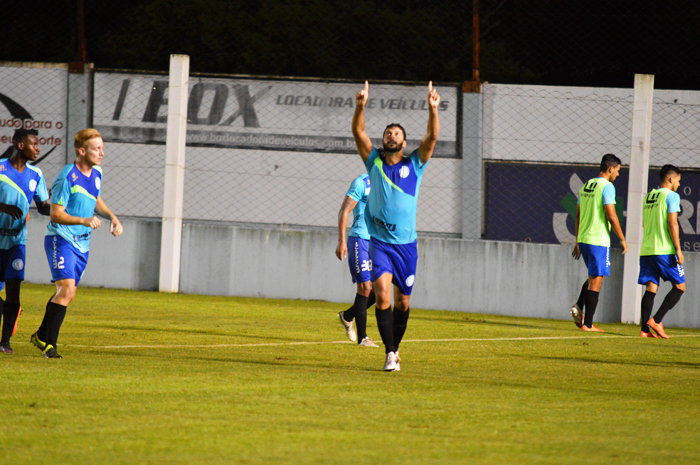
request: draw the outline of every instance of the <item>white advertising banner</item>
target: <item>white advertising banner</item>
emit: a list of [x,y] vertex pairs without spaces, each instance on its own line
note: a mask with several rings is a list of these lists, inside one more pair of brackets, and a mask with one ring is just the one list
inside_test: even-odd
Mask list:
[[12,137],[15,131],[20,128],[33,129],[37,131],[41,151],[40,160],[52,153],[54,156],[60,154],[61,163],[65,158],[65,148],[67,105],[67,81],[68,71],[66,65],[26,64],[3,63],[0,67],[0,156],[9,156],[11,152]]
[[[191,77],[188,106],[188,123],[187,144],[191,146],[236,148],[243,149],[341,153],[356,153],[350,127],[354,108],[354,96],[364,86],[360,83],[336,83],[309,81],[208,78]],[[97,72],[94,83],[94,124],[106,141],[134,143],[165,143],[168,96],[168,80],[166,75],[146,75]],[[428,86],[426,82],[424,86],[402,85],[370,85],[366,117],[367,132],[379,147],[384,127],[390,123],[399,123],[406,129],[408,150],[416,149],[427,130],[427,102]],[[456,157],[457,87],[435,86],[442,99],[440,107],[441,129],[435,157]]]

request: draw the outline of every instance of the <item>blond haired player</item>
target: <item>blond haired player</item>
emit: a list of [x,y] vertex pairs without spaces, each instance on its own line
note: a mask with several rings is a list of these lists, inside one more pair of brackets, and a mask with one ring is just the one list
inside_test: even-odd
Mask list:
[[100,227],[102,223],[95,213],[111,220],[110,232],[115,236],[121,235],[123,231],[121,224],[102,199],[101,194],[102,172],[100,165],[104,156],[103,141],[98,131],[94,129],[84,129],[76,134],[74,144],[77,160],[72,164],[65,166],[56,179],[52,188],[51,221],[47,227],[45,239],[45,249],[52,274],[52,281],[56,286],[56,291],[47,304],[45,315],[41,325],[37,332],[32,335],[31,342],[38,348],[46,358],[62,358],[57,352],[57,339],[68,306],[75,296],[77,286],[84,272],[87,263],[92,229]]

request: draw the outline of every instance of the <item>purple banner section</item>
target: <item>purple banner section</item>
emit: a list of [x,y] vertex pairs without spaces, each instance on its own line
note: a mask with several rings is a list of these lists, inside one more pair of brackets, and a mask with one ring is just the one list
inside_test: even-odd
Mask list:
[[[575,243],[575,219],[578,191],[585,182],[598,175],[599,167],[564,165],[485,162],[485,209],[486,239],[495,240],[542,243]],[[682,249],[688,251],[700,251],[700,220],[700,171],[684,171],[678,192],[681,198],[681,212],[678,217]],[[626,225],[627,194],[629,170],[624,166],[614,184],[616,191],[616,210],[624,233]],[[659,186],[659,169],[652,169],[649,173],[649,190]],[[611,232],[612,247],[619,247],[619,239]]]

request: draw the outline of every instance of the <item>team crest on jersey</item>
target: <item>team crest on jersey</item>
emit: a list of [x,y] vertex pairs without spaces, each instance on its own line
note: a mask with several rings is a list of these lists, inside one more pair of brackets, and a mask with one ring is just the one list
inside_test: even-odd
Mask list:
[[0,165],[0,171],[5,171],[8,169],[4,166],[6,165]]
[[400,168],[399,174],[401,178],[405,178],[409,176],[410,172],[410,170],[408,166],[404,166]]
[[408,287],[412,287],[414,283],[415,275],[409,275],[411,276],[407,277],[405,282]]
[[96,189],[99,191],[101,187],[101,179],[98,177],[96,177],[95,182]]
[[76,173],[72,173],[72,179],[74,182],[78,180],[78,175],[77,177]]
[[37,185],[37,181],[35,180],[31,180],[29,184],[30,191],[33,192],[36,190]]
[[22,259],[17,259],[12,262],[12,266],[15,270],[20,271],[23,269],[24,265],[24,263]]

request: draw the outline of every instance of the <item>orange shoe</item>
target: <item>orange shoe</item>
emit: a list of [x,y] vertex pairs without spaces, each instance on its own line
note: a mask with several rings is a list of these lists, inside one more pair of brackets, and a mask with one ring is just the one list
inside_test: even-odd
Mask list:
[[583,331],[596,332],[606,332],[603,330],[598,328],[594,325],[593,324],[590,328],[584,325],[583,324],[581,328]]
[[19,317],[20,316],[22,312],[22,308],[20,307],[18,312],[16,321],[15,322],[13,330],[11,336],[14,336],[17,330],[17,324]]
[[640,331],[640,337],[645,338],[658,338],[656,335],[651,332],[648,332]]
[[666,339],[670,338],[669,337],[665,332],[662,323],[656,323],[654,319],[652,318],[648,320],[647,325],[660,337]]

